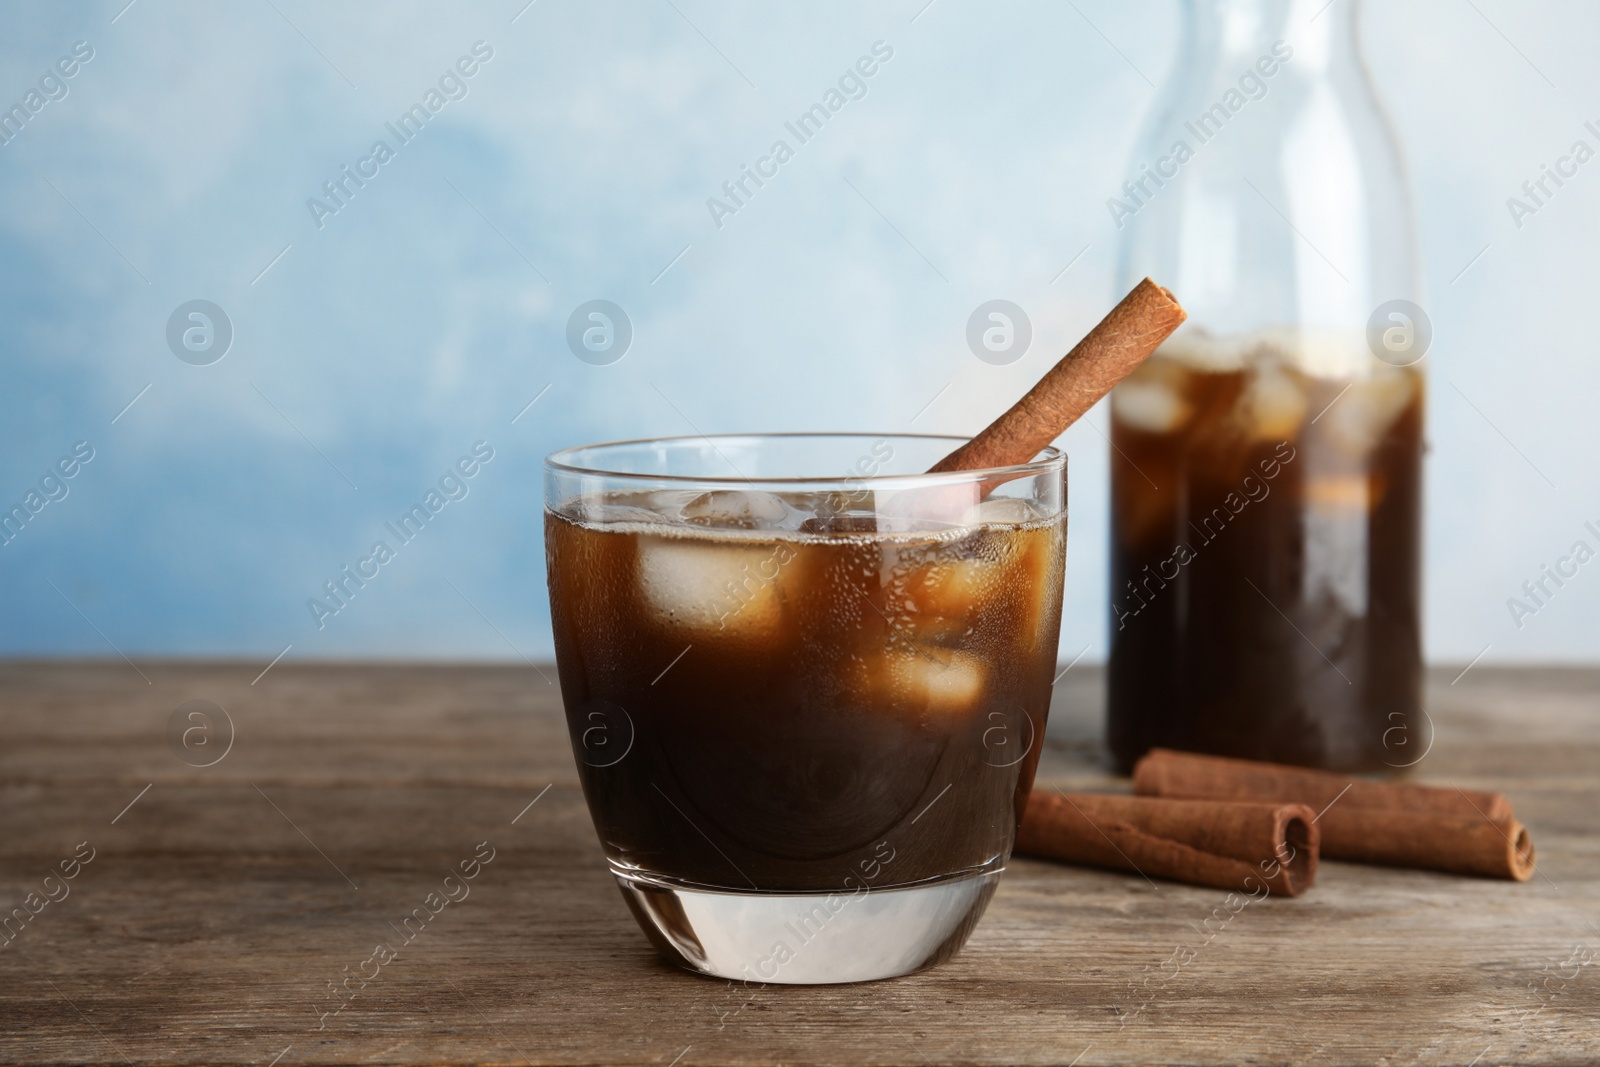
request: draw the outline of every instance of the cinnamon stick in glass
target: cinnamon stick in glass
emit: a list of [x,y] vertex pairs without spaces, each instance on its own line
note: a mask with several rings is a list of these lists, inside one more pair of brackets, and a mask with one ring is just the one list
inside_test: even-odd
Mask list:
[[1186,313],[1170,292],[1146,278],[1139,283],[1075,346],[1014,405],[971,440],[936,464],[929,473],[996,468],[1027,463],[1145,360],[1186,318]]
[[1030,797],[1013,851],[1072,863],[1130,871],[1155,877],[1232,890],[1242,894],[1296,896],[1315,882],[1319,837],[1313,811],[1300,804],[1173,800],[1148,797],[1071,793],[1036,788]]
[[1289,766],[1156,749],[1142,757],[1134,770],[1134,792],[1144,796],[1305,804],[1318,812],[1323,856],[1365,863],[1421,868],[1526,881],[1533,873],[1535,853],[1528,831],[1515,817],[1504,794],[1371,780]]

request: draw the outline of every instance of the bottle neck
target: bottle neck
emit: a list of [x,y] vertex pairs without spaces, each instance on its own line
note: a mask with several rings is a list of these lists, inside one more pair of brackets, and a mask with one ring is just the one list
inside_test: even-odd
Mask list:
[[1326,76],[1340,66],[1359,66],[1358,29],[1360,0],[1184,0],[1184,23],[1187,61],[1193,73],[1247,64],[1271,49],[1275,42],[1283,41],[1294,49],[1294,66],[1301,77]]
[[1246,333],[1278,323],[1359,334],[1376,306],[1390,299],[1417,299],[1416,252],[1409,199],[1398,149],[1357,47],[1357,0],[1185,0],[1186,36],[1176,69],[1148,121],[1124,195],[1107,203],[1113,221],[1126,230],[1123,270],[1129,284],[1144,276],[1170,278],[1198,325],[1219,333]]

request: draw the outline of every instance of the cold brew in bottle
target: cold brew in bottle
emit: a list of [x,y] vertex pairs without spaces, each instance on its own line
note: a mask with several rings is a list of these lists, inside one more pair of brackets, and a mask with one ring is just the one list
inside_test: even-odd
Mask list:
[[1108,212],[1122,231],[1122,283],[1149,275],[1170,284],[1191,314],[1186,324],[1112,395],[1111,613],[1108,732],[1112,752],[1124,766],[1156,746],[1346,770],[1406,766],[1429,742],[1423,713],[1420,611],[1424,357],[1430,337],[1419,299],[1412,216],[1397,148],[1358,51],[1359,3],[1311,4],[1279,0],[1188,0],[1182,54]]

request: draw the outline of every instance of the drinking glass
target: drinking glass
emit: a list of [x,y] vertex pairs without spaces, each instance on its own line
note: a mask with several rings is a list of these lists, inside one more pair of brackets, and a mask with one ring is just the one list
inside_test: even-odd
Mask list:
[[820,983],[877,980],[927,967],[954,955],[977,922],[1007,861],[1039,758],[1056,658],[1065,546],[1065,459],[1054,448],[1019,466],[967,472],[921,474],[964,439],[906,435],[774,434],[656,439],[579,447],[551,454],[545,466],[547,568],[559,675],[579,777],[607,861],[638,923],[666,958],[694,971],[755,982]]

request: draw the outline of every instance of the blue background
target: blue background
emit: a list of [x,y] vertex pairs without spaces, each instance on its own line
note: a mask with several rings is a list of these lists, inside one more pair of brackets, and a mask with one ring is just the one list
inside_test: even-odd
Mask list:
[[[0,654],[209,655],[320,657],[539,658],[550,654],[540,521],[540,458],[558,446],[626,436],[779,429],[973,432],[1021,392],[1111,305],[1117,234],[1104,205],[1124,179],[1135,133],[1175,54],[1177,8],[1172,2],[785,4],[501,2],[451,5],[114,2],[104,5],[8,5],[0,16],[0,105],[10,106],[81,39],[95,55],[0,153],[0,504],[9,509],[79,440],[96,456],[0,555]],[[1594,660],[1600,611],[1600,562],[1590,564],[1519,630],[1505,602],[1600,519],[1594,316],[1600,161],[1588,163],[1537,215],[1514,226],[1505,201],[1600,119],[1600,10],[1573,2],[1394,0],[1364,18],[1368,56],[1405,148],[1417,205],[1431,318],[1427,642],[1433,660]],[[1105,406],[1062,438],[1071,455],[1072,526],[1062,658],[1103,656],[1107,631]],[[481,439],[495,459],[321,631],[305,605]],[[894,50],[867,88],[720,229],[705,205],[878,40]],[[408,145],[319,230],[305,203],[370,145],[480,39],[494,55]],[[1035,340],[1021,362],[997,368],[976,360],[963,339],[969,312],[999,296],[1028,310]],[[626,358],[608,367],[579,362],[563,340],[568,314],[596,297],[622,305],[636,333]],[[194,298],[220,304],[237,333],[225,359],[201,368],[177,360],[165,342],[168,316]]]

